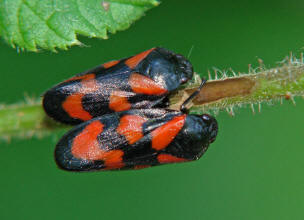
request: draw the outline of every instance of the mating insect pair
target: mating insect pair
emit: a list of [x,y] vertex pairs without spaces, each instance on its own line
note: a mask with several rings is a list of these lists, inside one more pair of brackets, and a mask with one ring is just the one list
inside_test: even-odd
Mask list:
[[69,79],[47,91],[44,96],[43,107],[48,115],[58,121],[69,124],[79,124],[63,136],[56,146],[55,158],[59,167],[66,170],[77,171],[132,169],[138,169],[163,164],[190,161],[199,159],[216,137],[218,128],[216,120],[207,114],[200,115],[188,114],[185,105],[195,96],[204,84],[204,80],[199,89],[189,97],[181,107],[181,111],[177,111],[166,109],[168,105],[168,95],[192,78],[193,74],[193,68],[189,61],[182,56],[162,48],[153,48],[137,55],[117,61],[111,61],[93,69]]

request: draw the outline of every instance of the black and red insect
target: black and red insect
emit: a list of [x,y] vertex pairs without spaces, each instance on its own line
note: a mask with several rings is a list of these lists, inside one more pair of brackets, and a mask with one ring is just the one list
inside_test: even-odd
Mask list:
[[57,85],[46,92],[43,98],[43,106],[47,114],[54,119],[61,122],[69,124],[78,124],[84,121],[90,120],[96,117],[109,113],[124,111],[132,109],[146,109],[166,106],[168,95],[193,77],[193,69],[191,63],[183,56],[172,52],[163,48],[153,48],[137,55],[127,58],[115,61],[111,61],[95,68],[87,71],[69,79]]
[[203,81],[201,87],[189,97],[181,107],[181,111],[156,108],[152,109],[136,109],[108,114],[94,118],[75,127],[61,138],[56,147],[55,154],[56,162],[60,168],[71,171],[117,170],[124,169],[139,169],[162,164],[191,161],[199,159],[207,149],[210,143],[214,141],[217,135],[218,127],[216,119],[209,115],[205,114],[201,115],[191,114],[187,114],[187,110],[185,106],[193,97],[197,95],[205,81]]

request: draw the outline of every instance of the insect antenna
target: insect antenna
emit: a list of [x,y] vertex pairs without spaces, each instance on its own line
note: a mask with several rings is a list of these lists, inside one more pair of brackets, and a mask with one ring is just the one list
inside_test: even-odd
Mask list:
[[187,59],[189,59],[192,53],[194,46],[195,45],[192,45],[187,56]]

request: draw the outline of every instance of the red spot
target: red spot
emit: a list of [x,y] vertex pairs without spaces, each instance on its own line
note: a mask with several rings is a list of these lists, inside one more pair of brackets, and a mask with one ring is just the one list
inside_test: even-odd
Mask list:
[[176,157],[169,154],[159,154],[157,157],[158,161],[163,164],[164,163],[174,163],[183,162],[187,161],[187,159]]
[[152,138],[152,148],[156,149],[157,150],[161,150],[167,147],[173,140],[180,131],[184,125],[185,121],[186,115],[180,115],[182,116],[177,116],[172,119],[172,120],[167,122],[167,123],[151,132]]
[[152,166],[150,165],[138,165],[134,166],[134,168],[135,170],[147,168]]
[[77,93],[75,94],[73,94],[67,97],[65,101],[64,101],[62,105],[63,109],[67,112],[70,117],[80,119],[85,121],[88,120],[92,119],[92,117],[88,112],[83,109],[82,102],[82,98],[84,95],[85,94]]
[[129,84],[134,92],[137,93],[141,94],[154,95],[161,95],[167,93],[167,90],[148,77],[141,75],[137,73],[133,73],[130,77],[129,80]]
[[72,155],[77,158],[81,159],[90,160],[98,160],[103,159],[106,152],[100,149],[99,144],[97,140],[97,136],[104,131],[103,130],[104,125],[99,121],[93,121],[93,122],[87,125],[80,134],[79,134],[74,138],[71,150]]
[[123,167],[126,165],[123,162],[123,158],[124,152],[121,150],[110,150],[112,151],[105,152],[102,159],[103,160],[105,161],[105,170],[118,169]]
[[132,57],[125,61],[125,63],[129,68],[133,69],[147,56],[156,48],[152,48],[152,49],[145,51]]
[[93,73],[94,77],[83,79],[81,82],[81,87],[79,92],[85,94],[92,93],[98,90],[99,88],[99,84],[98,86],[96,79],[95,81],[95,76]]
[[81,80],[81,87],[79,89],[79,93],[87,94],[88,93],[96,91],[99,87],[95,79],[95,74],[91,73],[93,74],[88,74],[80,76],[76,76],[69,79],[64,82],[67,82],[75,80]]
[[120,62],[119,60],[113,60],[115,61],[110,61],[106,63],[103,64],[103,67],[106,68],[106,69],[111,67],[114,66]]
[[87,75],[77,76],[73,77],[63,82],[67,82],[77,80],[85,80],[94,79],[95,78],[95,74],[85,74]]
[[117,132],[120,134],[125,136],[128,141],[128,142],[131,146],[133,144],[143,137],[142,128],[143,123],[147,121],[147,119],[137,115],[125,115],[120,119],[120,123],[118,127],[117,128]]
[[111,95],[110,94],[109,103],[109,108],[116,112],[123,111],[127,110],[131,108],[131,105],[128,101],[127,96],[128,98],[128,93],[124,91],[120,91],[120,90],[118,91],[113,91]]
[[99,87],[95,79],[95,74],[90,74],[82,76],[72,78],[68,81],[78,79],[82,79],[81,83],[81,87],[79,87],[78,92],[70,95],[66,99],[62,104],[63,109],[68,113],[70,117],[78,119],[85,120],[84,121],[92,119],[92,117],[89,112],[85,111],[82,104],[82,100],[83,96],[89,93],[94,93],[97,89],[98,91]]
[[115,150],[105,151],[100,148],[97,138],[99,134],[103,132],[104,125],[99,121],[94,121],[85,127],[83,131],[79,135],[75,137],[72,145],[71,152],[73,156],[80,159],[93,161],[96,160],[103,160],[105,165],[105,169],[116,169],[120,168],[124,166],[122,155],[125,153],[121,150]]

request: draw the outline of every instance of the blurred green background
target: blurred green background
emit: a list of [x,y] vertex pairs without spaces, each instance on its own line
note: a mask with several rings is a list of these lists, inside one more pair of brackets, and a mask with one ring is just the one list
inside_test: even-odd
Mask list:
[[[304,219],[304,140],[303,98],[298,98],[296,107],[288,101],[271,106],[264,104],[261,112],[253,115],[249,107],[236,111],[236,117],[232,118],[224,111],[217,116],[220,128],[218,138],[201,160],[192,163],[176,164],[135,171],[114,172],[70,173],[57,169],[53,159],[53,152],[56,142],[62,133],[41,139],[14,140],[9,144],[0,141],[0,220],[17,219],[74,219],[194,219],[247,219]],[[108,41],[79,37],[88,47],[74,47],[67,51],[52,53],[45,51],[37,53],[23,52],[19,54],[0,40],[1,84],[0,103],[15,103],[23,99],[25,93],[37,97],[53,85],[77,73],[109,60],[132,55],[155,46],[162,46],[187,56],[192,46],[193,48],[190,58],[197,72],[206,75],[208,69],[214,67],[246,72],[249,63],[257,64],[257,58],[262,58],[268,68],[273,66],[292,51],[298,55],[304,45],[304,2],[295,0],[247,1],[243,0],[225,1],[198,1],[166,0],[158,7],[147,12],[147,15],[137,22],[129,29],[111,36]]]

